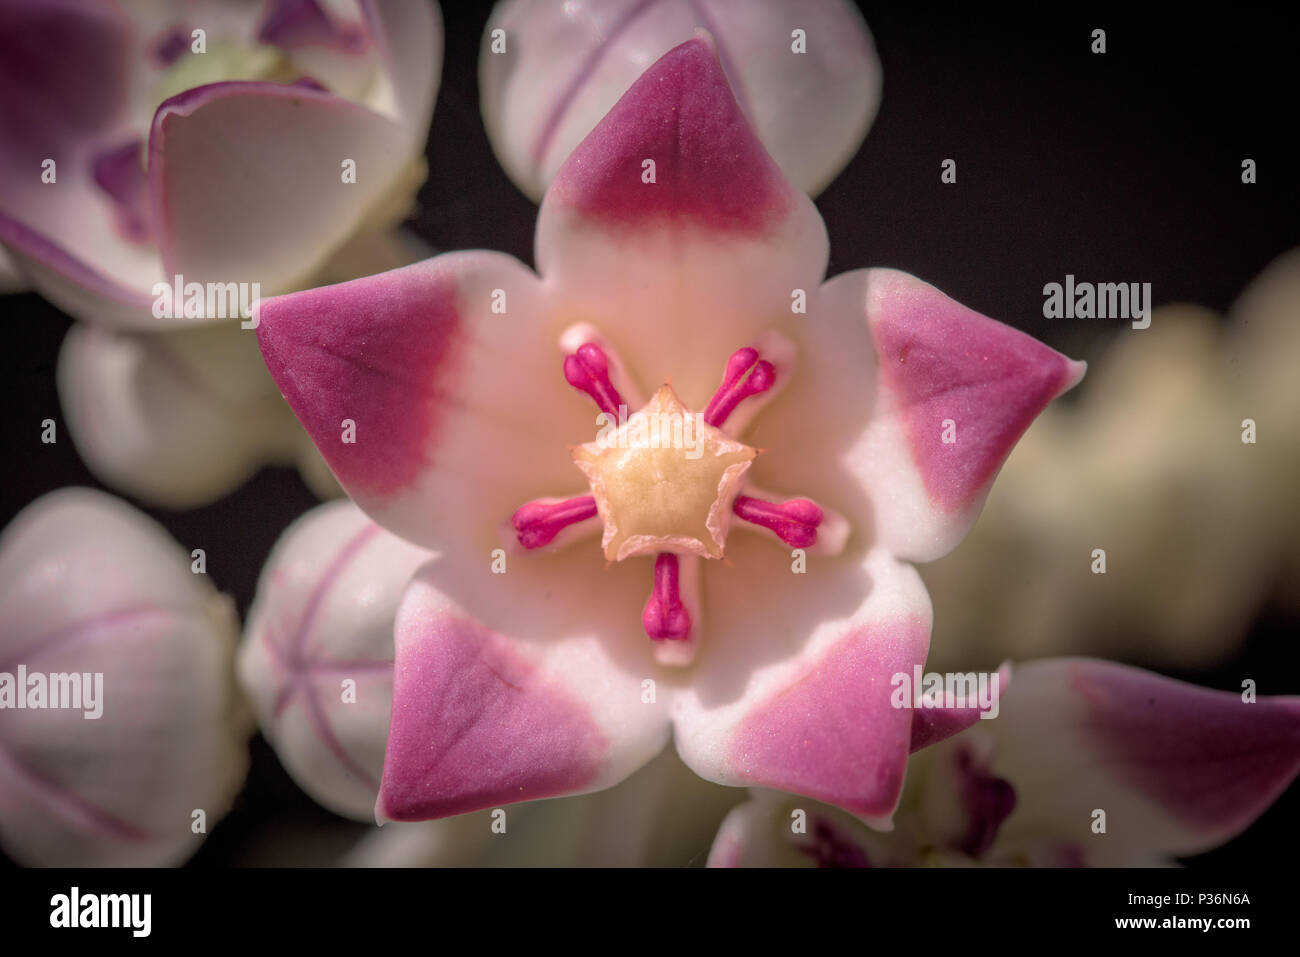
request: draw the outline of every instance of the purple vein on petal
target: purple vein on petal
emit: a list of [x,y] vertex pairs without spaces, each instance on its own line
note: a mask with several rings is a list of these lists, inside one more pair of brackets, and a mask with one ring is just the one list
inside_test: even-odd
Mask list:
[[355,534],[341,547],[312,591],[296,629],[288,654],[292,661],[301,662],[313,626],[327,591],[370,540],[378,534],[379,527],[372,522]]
[[278,719],[291,702],[297,691],[301,691],[309,718],[318,737],[347,770],[371,787],[378,789],[379,783],[349,755],[335,734],[310,678],[318,675],[376,672],[393,669],[392,662],[369,660],[343,661],[320,661],[304,657],[311,631],[328,590],[367,544],[379,531],[379,525],[369,524],[344,542],[313,589],[287,648],[274,640],[270,627],[264,633],[264,642],[270,654],[286,673],[287,683],[277,694],[272,713]]
[[622,16],[612,27],[606,37],[598,41],[560,94],[540,130],[532,150],[532,160],[540,163],[548,150],[563,118],[576,98],[582,86],[595,71],[617,38],[627,30],[635,20],[659,0],[640,0],[626,10]]
[[304,694],[312,724],[318,736],[346,769],[364,782],[377,791],[380,784],[349,755],[334,733],[327,716],[316,694],[311,690],[306,690]]
[[95,834],[122,841],[141,842],[152,840],[153,835],[109,813],[28,767],[4,747],[0,747],[0,768],[6,769],[5,780],[13,781],[38,798],[43,806],[68,819],[77,827]]
[[0,663],[0,671],[11,672],[20,664],[26,664],[70,644],[98,636],[101,630],[128,623],[137,618],[164,617],[179,617],[182,611],[154,605],[135,605],[103,613],[71,623],[39,637],[22,651]]

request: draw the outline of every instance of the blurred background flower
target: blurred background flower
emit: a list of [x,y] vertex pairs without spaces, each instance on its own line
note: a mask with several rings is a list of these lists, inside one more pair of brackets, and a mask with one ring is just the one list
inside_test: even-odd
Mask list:
[[[1300,590],[1295,558],[1300,537],[1300,498],[1294,487],[1300,464],[1300,383],[1293,364],[1300,355],[1300,249],[1277,258],[1239,297],[1224,322],[1203,306],[1169,305],[1155,309],[1149,330],[1118,336],[1086,379],[1075,404],[1050,406],[1008,459],[969,541],[954,554],[921,569],[936,603],[931,667],[959,669],[1036,655],[1095,654],[1186,670],[1219,665],[1236,653],[1272,594],[1293,598]],[[1105,573],[1099,570],[1096,548],[1104,551]]]
[[1001,713],[913,756],[904,793],[890,830],[872,830],[842,810],[765,790],[731,812],[711,850],[710,866],[916,867],[929,866],[1149,867],[1173,865],[1176,859],[1221,845],[1249,825],[1291,784],[1300,768],[1300,697],[1261,697],[1207,690],[1137,669],[1092,659],[1050,658],[1015,667],[1001,699]]
[[406,262],[411,245],[385,235],[409,215],[426,168],[422,154],[441,67],[441,23],[436,5],[395,0],[191,0],[182,4],[136,0],[119,5],[82,0],[11,0],[0,7],[0,241],[29,285],[88,326],[71,330],[60,357],[59,387],[66,422],[85,462],[105,484],[171,508],[199,505],[235,488],[264,462],[298,463],[317,492],[331,495],[334,486],[266,377],[251,334],[223,311],[200,319],[158,314],[155,284],[234,283],[264,295]]
[[[8,700],[0,725],[0,845],[18,862],[37,866],[177,865],[192,855],[229,808],[243,784],[248,763],[245,745],[253,723],[232,681],[237,625],[231,600],[217,592],[202,568],[206,561],[174,542],[160,526],[128,505],[99,491],[67,488],[42,497],[25,509],[0,537],[0,672],[12,679],[24,672],[54,684],[51,675],[95,676],[96,691],[80,690],[81,707],[57,707],[51,697],[40,707],[17,708]],[[95,696],[96,718],[85,708],[87,692]]]

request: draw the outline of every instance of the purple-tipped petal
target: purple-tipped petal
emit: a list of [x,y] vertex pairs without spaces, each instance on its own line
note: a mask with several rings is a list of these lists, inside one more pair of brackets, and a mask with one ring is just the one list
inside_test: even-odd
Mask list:
[[[547,197],[553,211],[563,209],[605,228],[632,230],[662,223],[691,227],[725,236],[735,234],[760,238],[774,233],[789,214],[797,194],[757,138],[736,101],[710,40],[696,38],[669,51],[636,82],[566,161]],[[654,161],[654,183],[647,182],[646,160]]]
[[997,672],[998,683],[995,693],[990,687],[992,704],[986,709],[979,705],[961,704],[946,696],[942,707],[918,707],[915,711],[912,725],[910,751],[914,753],[941,742],[984,721],[995,720],[1000,708],[1000,701],[1010,684],[1011,671],[1007,666]]
[[[887,405],[903,421],[909,446],[930,501],[945,514],[963,511],[986,490],[1016,440],[1048,402],[1077,382],[1083,369],[1028,335],[976,313],[905,273],[877,270],[871,280],[867,310],[877,348]],[[949,444],[942,440],[943,422],[952,419],[957,439]]]
[[661,705],[645,698],[639,672],[624,667],[610,648],[614,635],[583,633],[603,617],[600,602],[591,602],[581,625],[553,603],[538,606],[527,568],[509,574],[525,576],[507,604],[482,589],[493,577],[487,569],[471,596],[509,635],[474,618],[443,593],[445,575],[459,580],[459,591],[465,594],[467,570],[436,561],[417,576],[399,608],[395,632],[397,654],[392,719],[376,816],[381,820],[413,820],[439,817],[521,801],[602,789],[618,782],[659,752],[668,737],[668,718]]
[[759,790],[751,793],[751,797],[731,810],[718,830],[707,861],[709,868],[801,867],[836,868],[856,868],[890,866],[915,862],[908,859],[906,838],[897,841],[895,832],[885,833],[871,830],[849,814],[806,798]]
[[875,551],[863,564],[840,563],[804,577],[790,574],[789,557],[760,540],[729,542],[728,555],[735,569],[707,567],[708,631],[691,680],[676,703],[675,723],[679,753],[702,777],[724,784],[762,786],[805,795],[874,819],[888,818],[899,799],[909,748],[913,711],[894,706],[892,676],[907,674],[926,657],[931,619],[929,602],[915,570]]
[[[994,770],[1013,784],[1021,800],[1005,826],[1008,839],[1049,836],[1088,848],[1091,860],[1122,860],[1126,856],[1186,855],[1208,849],[1230,839],[1257,818],[1300,773],[1300,698],[1282,697],[1243,702],[1241,693],[1204,689],[1119,664],[1083,659],[1050,659],[1018,666],[1015,686],[1003,701],[1001,717],[986,724],[998,742]],[[1092,831],[1096,810],[1105,811],[1106,833]]]
[[[395,533],[431,548],[453,547],[487,555],[499,524],[542,490],[581,487],[567,445],[595,431],[593,414],[572,399],[561,375],[561,357],[555,342],[561,328],[538,320],[545,314],[536,277],[509,256],[481,252],[450,254],[373,277],[262,301],[257,311],[259,340],[269,371],[340,482],[359,505]],[[493,302],[504,303],[505,314],[493,312]]]
[[709,39],[697,38],[672,49],[646,71],[567,160],[548,192],[539,214],[536,247],[539,272],[559,303],[575,315],[589,316],[629,359],[631,376],[644,383],[668,380],[690,407],[704,409],[717,385],[717,371],[736,350],[791,313],[792,289],[815,290],[824,275],[828,249],[824,225],[808,198],[788,183],[747,124]]
[[[1072,361],[1025,334],[964,307],[922,281],[896,270],[872,269],[845,273],[822,286],[817,317],[802,328],[807,363],[801,371],[816,379],[819,389],[788,394],[761,426],[810,448],[829,448],[848,471],[817,480],[805,465],[765,480],[786,487],[810,488],[826,501],[841,501],[857,527],[870,529],[873,540],[896,555],[915,561],[932,561],[956,547],[976,519],[993,480],[1017,440],[1047,403],[1079,381],[1085,364]],[[836,485],[832,492],[807,483],[805,478]],[[863,486],[867,489],[868,503],[854,507]],[[776,442],[764,432],[755,442]]]

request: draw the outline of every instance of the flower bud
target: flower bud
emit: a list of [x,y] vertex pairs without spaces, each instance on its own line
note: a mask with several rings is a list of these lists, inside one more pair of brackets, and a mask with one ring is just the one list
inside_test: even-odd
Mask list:
[[372,822],[387,738],[393,681],[393,625],[398,603],[412,574],[432,554],[382,530],[348,501],[320,505],[299,519],[282,535],[262,573],[239,654],[238,679],[254,704],[261,730],[294,780],[319,803],[340,815]]
[[89,489],[65,489],[47,495],[26,508],[0,536],[0,798],[0,846],[19,863],[37,866],[155,866],[177,864],[190,857],[230,806],[248,771],[246,741],[250,722],[233,685],[233,658],[238,629],[231,601],[211,587],[202,550],[187,553],[149,518],[117,499]]
[[842,0],[749,0],[743,3],[712,0],[572,0],[563,4],[544,0],[506,0],[496,6],[485,31],[480,54],[480,92],[485,125],[498,159],[516,186],[537,202],[566,158],[631,85],[658,58],[702,28],[710,34],[737,99],[766,148],[792,182],[812,195],[820,192],[854,155],[874,118],[880,98],[881,72],[871,35],[856,8]]

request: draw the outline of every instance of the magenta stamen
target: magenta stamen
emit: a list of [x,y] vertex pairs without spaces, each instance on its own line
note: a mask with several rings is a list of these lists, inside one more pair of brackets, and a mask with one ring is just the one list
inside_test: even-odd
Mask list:
[[511,521],[521,545],[528,550],[548,545],[565,527],[592,518],[598,513],[594,496],[587,495],[558,502],[533,501],[522,506],[513,514]]
[[653,589],[643,611],[642,620],[645,632],[652,640],[683,640],[689,637],[691,626],[691,617],[680,596],[679,563],[677,554],[665,552],[657,555],[655,560]]
[[603,412],[617,417],[624,401],[610,380],[608,359],[602,349],[594,343],[585,343],[572,354],[565,358],[563,368],[565,378],[570,385],[589,395]]
[[769,362],[760,359],[758,350],[752,347],[744,347],[733,354],[727,364],[723,380],[705,410],[704,417],[706,423],[714,427],[720,427],[744,398],[767,391],[776,381],[775,367]]
[[814,503],[805,499],[795,499],[780,504],[742,495],[735,498],[732,511],[741,519],[766,528],[775,533],[787,546],[804,548],[814,545],[817,539],[817,530],[824,517],[822,510]]

